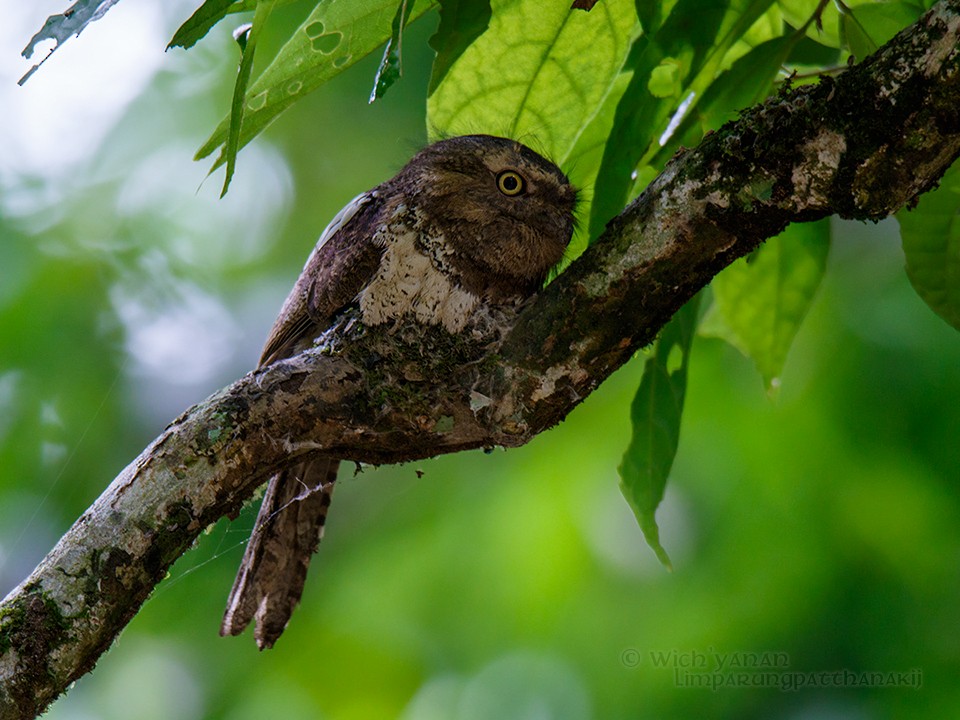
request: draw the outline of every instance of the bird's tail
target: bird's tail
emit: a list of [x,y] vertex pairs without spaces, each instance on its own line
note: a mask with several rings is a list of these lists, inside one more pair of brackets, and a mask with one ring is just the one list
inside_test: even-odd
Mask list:
[[245,629],[251,620],[255,620],[255,639],[260,649],[270,648],[283,632],[294,609],[300,600],[310,560],[321,539],[339,465],[337,460],[321,458],[297,465],[274,476],[269,482],[254,528],[229,597],[220,630],[221,635],[237,635]]

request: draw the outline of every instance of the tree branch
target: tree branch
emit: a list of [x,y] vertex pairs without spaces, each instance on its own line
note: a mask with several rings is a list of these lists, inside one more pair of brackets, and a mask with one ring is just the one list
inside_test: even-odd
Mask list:
[[[793,222],[811,221],[832,214],[873,221],[900,209],[931,188],[960,153],[960,0],[946,0],[861,65],[753,108],[693,149],[677,156],[643,194],[609,225],[600,239],[528,305],[497,318],[497,336],[452,337],[436,330],[389,333],[344,320],[308,352],[249,374],[181,415],[119,476],[32,573],[0,605],[0,719],[33,717],[96,663],[175,561],[205,528],[224,515],[233,517],[262,480],[294,459],[318,451],[346,459],[376,463],[397,462],[482,446],[518,446],[557,423],[639,348],[648,343],[678,308],[710,281],[717,272]],[[423,379],[444,377],[442,388]]]

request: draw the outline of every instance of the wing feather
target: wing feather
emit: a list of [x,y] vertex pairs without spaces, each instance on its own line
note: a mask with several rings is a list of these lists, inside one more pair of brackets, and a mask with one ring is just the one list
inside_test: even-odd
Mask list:
[[292,355],[308,346],[316,336],[329,326],[337,313],[351,303],[376,273],[383,251],[372,239],[380,222],[384,203],[378,191],[374,189],[355,198],[339,212],[325,229],[308,259],[298,280],[288,296],[269,334],[260,359],[261,366]]

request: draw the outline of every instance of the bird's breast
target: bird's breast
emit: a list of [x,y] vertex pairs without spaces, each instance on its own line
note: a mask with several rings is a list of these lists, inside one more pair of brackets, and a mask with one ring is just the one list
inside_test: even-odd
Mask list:
[[384,248],[379,268],[374,278],[359,294],[359,302],[364,324],[376,325],[410,315],[418,322],[425,324],[439,324],[452,333],[461,331],[480,301],[478,297],[459,286],[445,268],[443,238],[427,232],[416,213],[401,209],[376,235],[374,240]]

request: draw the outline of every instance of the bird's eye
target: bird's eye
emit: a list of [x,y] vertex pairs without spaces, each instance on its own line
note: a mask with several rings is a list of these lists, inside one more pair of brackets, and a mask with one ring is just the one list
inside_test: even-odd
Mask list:
[[525,188],[525,183],[523,177],[515,171],[507,170],[498,174],[496,180],[499,191],[505,195],[510,196],[517,196],[524,192]]

